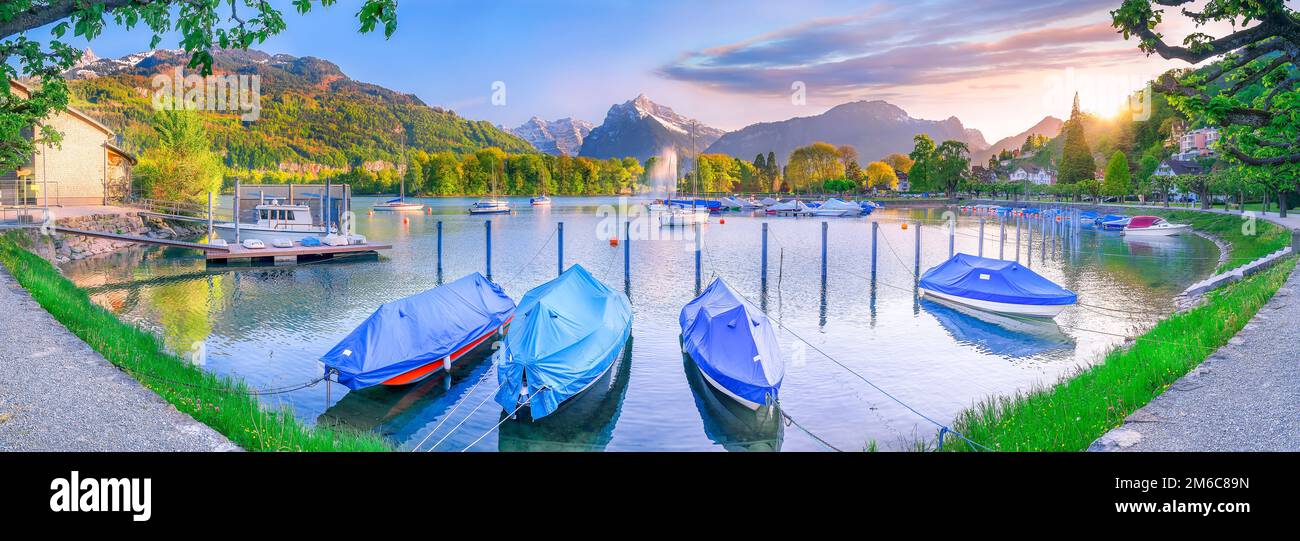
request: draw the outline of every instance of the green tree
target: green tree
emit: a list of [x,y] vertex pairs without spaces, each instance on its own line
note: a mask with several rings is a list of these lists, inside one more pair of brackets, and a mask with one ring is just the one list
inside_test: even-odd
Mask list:
[[844,164],[840,160],[839,151],[833,146],[824,142],[816,142],[811,145],[797,148],[791,153],[787,167],[786,179],[792,190],[797,191],[823,188],[822,184],[827,180],[841,178],[845,175]]
[[195,112],[164,110],[156,113],[153,126],[156,132],[158,143],[142,154],[134,174],[143,191],[153,198],[168,201],[205,201],[208,193],[220,191],[223,171],[220,158],[213,150],[205,129]]
[[916,134],[914,138],[914,148],[908,157],[913,163],[909,173],[909,181],[912,191],[927,191],[931,189],[932,176],[935,165],[934,160],[936,146],[933,140],[926,134]]
[[[57,142],[59,135],[49,126],[36,127],[44,119],[68,106],[68,87],[60,75],[81,58],[82,52],[63,41],[69,30],[77,37],[92,41],[101,34],[109,19],[128,30],[142,24],[152,33],[151,48],[156,47],[165,35],[179,34],[181,47],[191,54],[190,67],[200,69],[203,74],[211,74],[213,48],[247,48],[283,31],[286,24],[280,11],[269,2],[254,2],[231,0],[79,0],[7,0],[0,7],[0,171],[12,170],[29,160],[36,144]],[[357,13],[361,33],[367,33],[382,25],[386,37],[396,30],[396,0],[366,0]],[[13,95],[9,82],[21,76],[43,80],[27,99]],[[26,32],[52,24],[48,46]],[[310,0],[294,0],[293,4],[300,13],[308,13],[317,2]],[[321,6],[333,5],[336,0],[319,0]],[[36,131],[41,135],[28,138],[23,134]]]
[[1170,71],[1159,77],[1152,87],[1168,97],[1170,104],[1195,120],[1220,127],[1222,155],[1263,174],[1251,175],[1264,181],[1283,203],[1279,211],[1285,216],[1285,194],[1295,189],[1300,176],[1300,100],[1300,38],[1296,38],[1300,15],[1283,0],[1236,1],[1230,0],[1210,0],[1197,9],[1182,8],[1181,14],[1198,28],[1229,29],[1217,37],[1198,30],[1186,36],[1183,45],[1169,45],[1155,27],[1165,21],[1165,11],[1152,5],[1175,6],[1188,3],[1174,0],[1126,0],[1111,13],[1113,26],[1120,29],[1125,38],[1136,37],[1141,51],[1194,65],[1214,60],[1200,69]]
[[1132,192],[1131,176],[1127,158],[1122,151],[1116,150],[1112,155],[1107,164],[1104,176],[1104,184],[1102,188],[1102,193],[1107,196],[1114,197],[1124,197]]
[[969,178],[970,163],[968,146],[963,142],[952,140],[946,140],[937,147],[932,158],[933,164],[928,173],[931,177],[930,181],[943,188],[949,198],[954,197],[957,190],[961,183]]
[[1063,131],[1065,135],[1062,160],[1058,179],[1061,184],[1073,184],[1083,180],[1095,178],[1096,165],[1086,138],[1084,130],[1084,118],[1079,106],[1079,97],[1075,94],[1071,115],[1063,127]]

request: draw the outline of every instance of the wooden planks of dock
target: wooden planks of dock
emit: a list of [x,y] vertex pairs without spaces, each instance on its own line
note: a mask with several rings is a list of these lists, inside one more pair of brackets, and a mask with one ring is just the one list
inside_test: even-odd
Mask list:
[[392,249],[392,245],[370,243],[341,246],[331,246],[325,245],[309,247],[296,244],[292,247],[280,248],[270,246],[260,249],[249,249],[237,244],[230,244],[229,251],[223,252],[211,251],[205,252],[206,261],[211,264],[219,264],[234,260],[248,259],[253,260],[272,260],[276,258],[284,258],[293,257],[299,260],[307,260],[326,259],[341,255],[355,255],[382,250]]

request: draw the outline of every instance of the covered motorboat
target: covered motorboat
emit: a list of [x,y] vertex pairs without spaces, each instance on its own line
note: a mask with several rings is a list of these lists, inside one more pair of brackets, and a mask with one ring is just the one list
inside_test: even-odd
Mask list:
[[815,216],[857,216],[862,214],[863,210],[861,206],[857,204],[846,202],[837,198],[830,198],[814,209],[811,210],[811,214]]
[[498,390],[494,399],[508,413],[527,412],[533,420],[540,419],[556,411],[563,403],[585,391],[609,371],[630,335],[632,316],[630,303],[625,294],[611,289],[597,280],[582,265],[573,265],[556,278],[529,291],[521,300],[504,349],[499,352]]
[[759,309],[743,299],[719,277],[696,298],[684,307],[679,317],[682,333],[683,351],[690,356],[709,385],[746,407],[753,409],[776,404],[784,373],[784,366],[775,331],[767,316]]
[[798,199],[782,202],[770,206],[766,209],[768,214],[788,215],[800,215],[809,213],[811,208]]
[[919,286],[924,295],[992,312],[1034,317],[1054,317],[1066,308],[1078,302],[1076,294],[1065,289],[1016,262],[985,258],[966,254],[957,254],[945,262],[929,270],[920,278]]
[[781,202],[773,197],[767,197],[758,202],[765,207],[770,207]]
[[383,305],[321,358],[328,374],[334,371],[338,382],[353,390],[379,385],[403,385],[418,382],[441,370],[446,370],[458,360],[469,355],[508,325],[515,311],[515,304],[498,286],[476,272],[439,287]]
[[1121,230],[1129,224],[1129,216],[1108,214],[1107,215],[1101,216],[1095,219],[1095,224],[1105,230]]
[[1186,224],[1174,224],[1166,221],[1162,218],[1153,216],[1134,216],[1123,229],[1124,236],[1166,236],[1177,235],[1191,230],[1191,226]]

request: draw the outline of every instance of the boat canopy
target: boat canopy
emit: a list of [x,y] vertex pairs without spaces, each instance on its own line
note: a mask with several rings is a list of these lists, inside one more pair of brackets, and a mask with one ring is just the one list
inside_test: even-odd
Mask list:
[[750,402],[761,405],[775,402],[784,375],[784,367],[775,331],[767,316],[759,309],[751,305],[719,278],[683,308],[679,317],[684,349],[709,378],[735,395]]
[[1133,216],[1128,223],[1128,227],[1133,229],[1150,227],[1161,222],[1161,218],[1153,216]]
[[837,198],[829,198],[818,207],[819,210],[834,211],[859,212],[862,210],[861,205],[847,202]]
[[958,254],[945,262],[927,271],[920,279],[919,286],[927,290],[958,297],[1002,303],[1032,305],[1067,305],[1076,303],[1077,295],[1015,262],[980,257],[967,254]]
[[722,203],[716,200],[694,199],[673,199],[668,202],[673,205],[686,206],[691,206],[691,205],[703,207],[710,209],[721,209]]
[[505,349],[499,361],[497,402],[508,412],[516,411],[519,401],[531,396],[530,405],[532,419],[539,419],[553,412],[567,399],[579,393],[608,371],[630,334],[632,315],[629,299],[621,292],[613,290],[597,280],[582,265],[573,265],[558,277],[529,291],[520,301],[516,317],[507,336]]
[[515,304],[498,286],[476,272],[449,283],[399,300],[384,304],[320,359],[328,369],[338,370],[338,382],[354,390],[373,386],[447,356],[502,325],[514,314]]

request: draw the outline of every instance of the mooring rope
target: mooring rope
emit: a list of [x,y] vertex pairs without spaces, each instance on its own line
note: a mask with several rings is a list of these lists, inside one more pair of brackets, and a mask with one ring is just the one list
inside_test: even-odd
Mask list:
[[[992,449],[971,440],[964,435],[937,421],[921,412],[879,386],[863,375],[821,349],[811,342],[805,339],[782,322],[782,320],[773,316],[766,311],[758,308],[780,327],[813,350],[856,377],[882,394],[919,417],[933,424],[937,427],[958,436],[974,447],[978,447],[985,450],[992,451]],[[759,306],[741,292],[735,292],[755,307]],[[711,260],[712,255],[706,250]]]
[[212,387],[173,380],[158,375],[131,369],[118,365],[113,365],[119,370],[129,375],[136,377],[142,376],[152,380],[174,385],[214,392],[224,392],[254,396],[264,396],[282,394],[312,387],[327,379],[327,375],[306,382],[274,388],[243,391],[238,390],[235,386],[225,388],[219,387]]
[[[431,429],[425,437],[411,449],[411,452],[415,452],[440,428],[448,421],[451,417],[466,401],[460,399],[451,410],[446,413],[441,421]],[[484,382],[487,378],[496,368],[496,364],[493,362],[479,379],[464,395],[467,398],[472,395],[479,385]],[[448,371],[447,377],[451,377],[450,371]]]
[[793,425],[794,426],[805,433],[824,446],[836,452],[843,452],[843,450],[836,447],[821,437],[799,424],[794,418],[784,411],[780,411],[780,414],[786,421],[787,426]]
[[488,393],[459,423],[450,429],[447,433],[428,449],[429,453],[437,448],[440,444],[453,434],[466,422],[489,400],[494,397],[494,393]]
[[555,237],[558,231],[558,227],[552,229],[550,236],[539,246],[537,250],[529,260],[521,266],[508,278],[498,283],[505,285],[513,283],[524,271],[533,264],[543,251]]
[[476,439],[459,452],[465,452],[479,442],[489,434],[497,429],[510,419],[525,406],[529,405],[531,399],[549,386],[543,385],[531,394],[511,412],[502,418],[499,422]]

